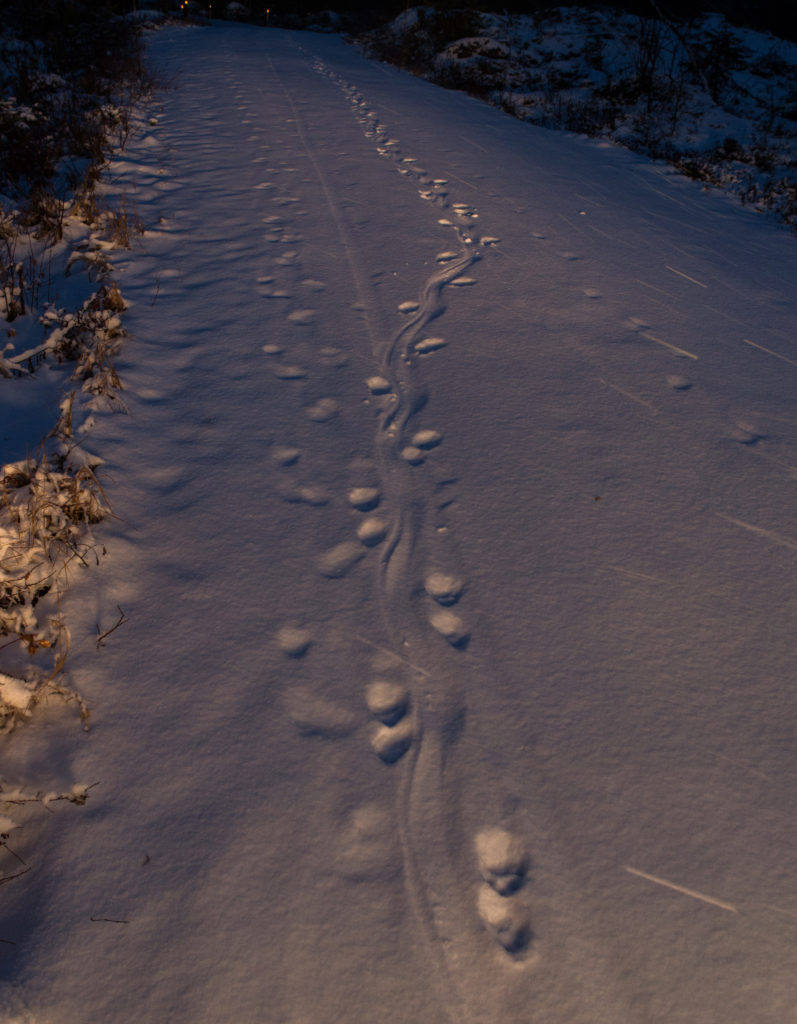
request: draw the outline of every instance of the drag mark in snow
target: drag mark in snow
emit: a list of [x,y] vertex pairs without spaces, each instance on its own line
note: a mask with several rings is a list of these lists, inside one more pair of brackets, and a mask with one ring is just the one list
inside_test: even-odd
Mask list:
[[704,284],[696,279],[668,265],[665,265],[666,269],[704,289],[708,289],[708,285]]
[[720,908],[732,913],[738,913],[737,908],[733,905],[697,891],[629,866],[625,866],[624,871],[651,882],[665,887],[706,903]]
[[789,548],[793,550],[797,550],[797,541],[783,536],[773,531],[762,528],[733,517],[720,513],[716,513],[719,517],[750,532],[754,533],[779,545]]

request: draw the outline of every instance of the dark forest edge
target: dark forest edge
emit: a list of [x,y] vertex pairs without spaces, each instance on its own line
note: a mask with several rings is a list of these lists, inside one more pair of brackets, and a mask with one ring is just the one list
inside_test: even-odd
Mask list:
[[[722,15],[730,24],[770,32],[782,38],[797,39],[797,21],[780,0],[612,0],[586,0],[580,3],[566,2],[554,5],[550,0],[437,0],[425,6],[440,13],[456,11],[529,15],[562,7],[576,6],[597,10],[616,10],[642,17],[652,17],[657,9],[663,17],[682,19],[714,14]],[[328,25],[331,11],[335,22],[348,32],[367,31],[389,22],[414,4],[399,0],[376,3],[371,0],[343,0],[338,4],[315,0],[304,0],[298,3],[272,3],[265,0],[234,0],[231,12],[228,3],[218,1],[211,5],[213,18],[227,17],[288,28],[304,28]],[[178,11],[182,8],[207,16],[209,6],[206,0],[168,0],[147,5],[141,0],[139,7],[150,6],[165,11]],[[120,6],[129,10],[130,1]]]
[[36,225],[38,232],[60,238],[65,202],[74,197],[82,197],[90,209],[93,186],[110,152],[124,142],[129,131],[131,107],[151,86],[141,52],[139,31],[134,21],[121,16],[111,7],[78,0],[54,0],[33,5],[14,0],[7,5],[0,34],[0,195],[17,205],[23,227]]
[[580,5],[550,8],[523,15],[457,9],[409,8],[390,23],[357,36],[357,42],[369,56],[397,65],[437,84],[471,94],[529,123],[608,140],[667,164],[706,187],[721,187],[747,206],[789,225],[797,224],[797,46],[772,34],[731,25],[722,15],[707,14],[676,17],[665,13],[657,0],[651,0],[646,16],[622,9]]

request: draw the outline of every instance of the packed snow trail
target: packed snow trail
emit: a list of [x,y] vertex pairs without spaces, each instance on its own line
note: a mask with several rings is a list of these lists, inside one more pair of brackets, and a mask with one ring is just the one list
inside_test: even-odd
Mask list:
[[[23,850],[39,868],[8,888],[3,1019],[39,1024],[264,1022],[271,1024],[605,1024],[751,1021],[780,1024],[797,1013],[793,686],[797,451],[794,240],[726,200],[617,149],[526,127],[475,101],[366,61],[339,39],[218,24],[208,29],[169,29],[152,38],[152,58],[174,82],[146,130],[114,166],[108,189],[125,191],[147,229],[139,247],[115,260],[131,337],[119,366],[130,415],[99,419],[92,429],[116,518],[97,529],[108,559],[75,587],[86,614],[73,630],[72,680],[92,706],[96,726],[77,751],[61,751],[59,770],[98,784],[82,817],[57,817]],[[119,614],[128,620],[100,648],[94,640]],[[32,732],[32,760],[49,748],[45,728]]]

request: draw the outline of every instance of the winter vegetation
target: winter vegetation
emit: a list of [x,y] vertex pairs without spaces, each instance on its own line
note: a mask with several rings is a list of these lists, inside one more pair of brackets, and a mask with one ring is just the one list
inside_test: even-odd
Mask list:
[[475,95],[530,123],[608,139],[653,158],[666,161],[691,178],[732,191],[741,202],[793,225],[797,220],[797,45],[770,34],[734,25],[719,14],[666,15],[657,3],[651,3],[642,14],[603,7],[557,7],[538,10],[531,15],[413,7],[383,26],[360,36],[365,52],[400,65],[436,83]]
[[[103,549],[92,539],[91,528],[109,512],[108,499],[98,476],[100,460],[85,447],[92,416],[100,410],[124,408],[113,360],[125,332],[121,318],[126,305],[111,275],[110,251],[132,245],[140,230],[132,198],[114,195],[102,178],[110,155],[123,149],[135,120],[135,108],[153,84],[143,65],[138,30],[131,21],[88,4],[55,1],[34,5],[13,2],[5,6],[0,36],[0,384],[0,727],[6,733],[29,718],[35,709],[56,699],[76,706],[87,728],[89,712],[79,695],[68,686],[64,670],[71,643],[65,607],[67,591],[74,576],[99,563]],[[63,794],[40,792],[35,779],[9,780],[0,767],[0,799],[11,805],[49,803]],[[67,798],[82,801],[85,792],[79,787]]]

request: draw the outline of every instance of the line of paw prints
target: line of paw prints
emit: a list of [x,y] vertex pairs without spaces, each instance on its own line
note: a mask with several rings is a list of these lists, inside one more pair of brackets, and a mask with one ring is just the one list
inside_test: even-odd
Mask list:
[[[469,236],[472,232],[479,214],[470,204],[461,202],[449,202],[447,187],[449,183],[446,178],[434,178],[420,166],[416,157],[402,154],[400,141],[390,136],[387,126],[381,123],[378,116],[358,89],[330,70],[321,61],[316,61],[313,68],[316,72],[325,76],[342,90],[363,130],[365,137],[375,142],[377,154],[393,161],[399,173],[416,181],[419,196],[450,212],[450,216],[439,221],[443,225],[454,227],[461,234],[462,240],[469,244],[477,240]],[[486,235],[477,241],[482,245],[492,245],[498,242],[498,238]],[[454,283],[461,285],[473,283],[470,279],[464,278]]]
[[[372,750],[385,764],[392,765],[399,761],[409,750],[418,732],[418,724],[407,686],[383,670],[365,687],[365,704],[372,720],[369,739]],[[292,691],[287,700],[288,715],[303,735],[339,737],[357,729],[356,717],[304,688]],[[450,609],[457,602],[464,588],[463,582],[454,575],[435,570],[427,574],[423,587],[434,606],[428,621],[453,647],[463,646],[469,635],[462,619]],[[364,555],[363,547],[353,542],[343,542],[323,554],[317,566],[323,575],[333,579],[343,575]],[[313,644],[312,632],[302,625],[286,624],[277,631],[276,640],[283,653],[293,659],[304,658]],[[379,496],[376,488],[353,488],[348,497],[369,509]]]
[[477,864],[482,881],[477,890],[476,905],[478,914],[488,934],[510,955],[519,956],[527,950],[532,939],[530,916],[521,891],[527,879],[529,867],[529,857],[523,844],[518,837],[501,827],[491,827],[478,832],[474,845]]

